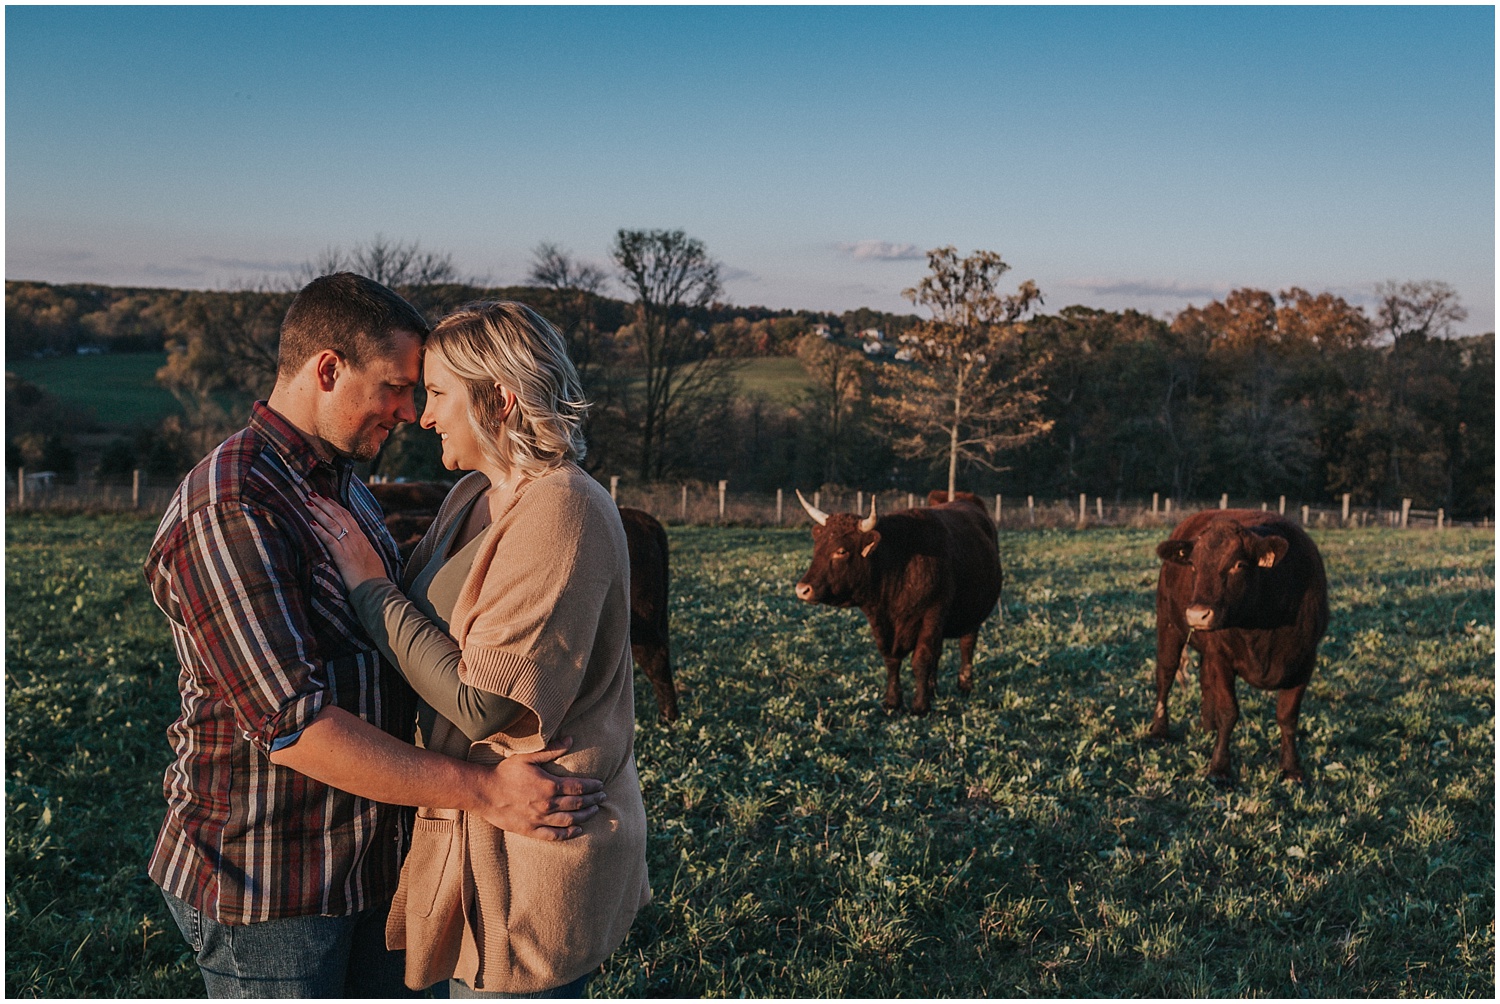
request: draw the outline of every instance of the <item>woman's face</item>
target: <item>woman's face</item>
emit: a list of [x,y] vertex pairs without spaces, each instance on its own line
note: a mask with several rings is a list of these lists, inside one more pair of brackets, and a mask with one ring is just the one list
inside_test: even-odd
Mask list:
[[442,461],[448,470],[475,470],[482,465],[484,458],[469,419],[470,397],[465,383],[455,375],[440,353],[429,349],[424,358],[424,384],[428,398],[419,424],[438,433],[442,443]]

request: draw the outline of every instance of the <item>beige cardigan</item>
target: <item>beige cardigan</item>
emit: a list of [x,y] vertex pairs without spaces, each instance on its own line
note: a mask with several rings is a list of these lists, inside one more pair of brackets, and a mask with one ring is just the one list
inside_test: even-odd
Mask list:
[[[595,969],[625,939],[635,915],[651,898],[645,859],[646,819],[633,757],[633,682],[629,635],[629,565],[623,526],[609,494],[576,466],[570,465],[524,484],[486,533],[448,621],[462,653],[458,676],[467,684],[516,700],[530,710],[503,732],[474,744],[441,717],[426,745],[476,762],[496,762],[505,755],[536,750],[563,734],[573,736],[573,748],[552,765],[553,772],[602,779],[609,797],[575,839],[556,843],[506,833],[460,811],[420,809],[387,927],[388,947],[406,950],[406,983],[416,990],[456,975],[475,989],[528,994],[565,984]],[[447,528],[489,484],[476,472],[456,485],[407,567],[408,584],[429,560]]]

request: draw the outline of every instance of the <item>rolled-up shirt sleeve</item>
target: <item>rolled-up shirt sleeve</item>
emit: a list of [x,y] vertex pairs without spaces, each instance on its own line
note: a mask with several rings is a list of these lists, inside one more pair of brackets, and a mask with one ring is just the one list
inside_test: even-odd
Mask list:
[[[218,697],[228,705],[243,736],[265,754],[289,744],[331,701],[329,695],[329,667],[318,653],[308,616],[309,600],[305,592],[294,543],[272,515],[243,503],[205,507],[191,516],[172,561],[181,619],[197,650],[196,655]],[[359,659],[360,655],[352,653],[341,658]]]

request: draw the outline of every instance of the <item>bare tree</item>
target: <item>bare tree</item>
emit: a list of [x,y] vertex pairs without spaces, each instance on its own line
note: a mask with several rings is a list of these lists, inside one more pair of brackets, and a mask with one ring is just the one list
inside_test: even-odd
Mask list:
[[596,398],[609,389],[591,386],[599,363],[605,361],[607,346],[599,321],[599,300],[609,278],[601,267],[577,261],[571,254],[554,243],[542,241],[533,250],[533,263],[527,277],[528,285],[556,291],[548,306],[565,339],[568,350],[586,390]]
[[1454,325],[1467,319],[1468,311],[1460,304],[1458,292],[1445,282],[1431,280],[1398,282],[1393,280],[1377,284],[1376,293],[1379,300],[1376,323],[1379,330],[1396,342],[1405,336],[1448,337],[1454,333]]
[[378,233],[370,242],[356,245],[347,252],[339,247],[329,247],[297,271],[297,284],[299,288],[319,276],[345,271],[358,273],[395,290],[461,282],[451,254],[422,250],[419,242],[391,241]]
[[974,462],[998,471],[997,455],[1048,432],[1054,423],[1041,415],[1045,389],[1039,376],[1048,359],[1044,352],[1027,352],[1021,337],[1020,319],[1042,300],[1034,281],[1023,282],[1015,294],[1001,295],[996,288],[999,279],[1010,267],[994,252],[981,250],[961,259],[952,245],[928,251],[929,274],[915,287],[903,291],[903,296],[931,312],[931,317],[899,336],[915,365],[908,367],[890,365],[882,368],[883,410],[906,433],[892,443],[897,452],[909,458],[932,457],[939,450],[947,451],[948,492],[955,492],[959,461]]
[[640,406],[636,411],[640,427],[639,473],[643,480],[662,477],[667,467],[670,443],[682,440],[681,432],[704,406],[723,398],[733,379],[734,363],[718,354],[714,341],[687,316],[691,310],[705,306],[721,293],[718,263],[710,258],[702,241],[687,237],[682,230],[619,230],[612,252],[622,282],[635,296],[635,319],[625,332],[637,355],[641,373]]
[[550,242],[544,241],[537,244],[533,251],[533,262],[527,277],[527,284],[559,290],[574,290],[595,294],[601,294],[608,282],[608,276],[603,268],[576,260],[571,253]]

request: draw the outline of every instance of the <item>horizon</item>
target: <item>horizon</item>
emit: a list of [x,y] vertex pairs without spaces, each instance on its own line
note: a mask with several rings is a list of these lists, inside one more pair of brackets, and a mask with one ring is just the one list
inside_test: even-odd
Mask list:
[[7,279],[64,283],[221,290],[285,276],[331,247],[351,248],[378,235],[451,254],[460,273],[489,285],[523,285],[532,247],[547,240],[608,269],[608,246],[618,228],[684,229],[722,263],[726,301],[772,310],[919,312],[899,294],[922,277],[928,248],[994,249],[1013,267],[1002,284],[1036,279],[1050,314],[1070,304],[1167,316],[1242,289],[1329,291],[1370,312],[1376,282],[1437,279],[1453,285],[1470,314],[1458,334],[1494,331],[1494,13],[1492,8],[71,8],[11,7],[6,10]]

